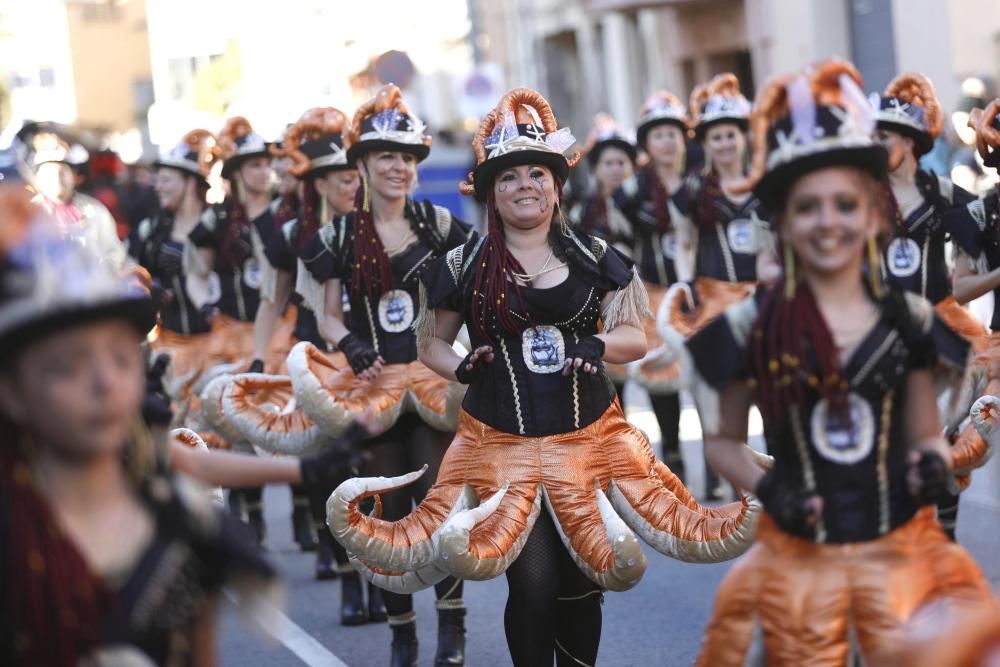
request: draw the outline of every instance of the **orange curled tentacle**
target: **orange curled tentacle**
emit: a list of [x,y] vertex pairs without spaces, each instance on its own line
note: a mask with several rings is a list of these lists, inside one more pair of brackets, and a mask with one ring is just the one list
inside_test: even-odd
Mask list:
[[218,136],[218,142],[222,152],[221,157],[227,159],[233,156],[237,151],[239,147],[235,144],[237,139],[244,137],[253,132],[252,127],[247,119],[242,116],[237,116],[228,119]]
[[937,138],[943,127],[944,119],[936,92],[929,78],[922,74],[910,72],[897,75],[887,86],[884,93],[888,97],[895,97],[907,103],[923,107],[925,111],[928,128],[928,132],[932,138]]

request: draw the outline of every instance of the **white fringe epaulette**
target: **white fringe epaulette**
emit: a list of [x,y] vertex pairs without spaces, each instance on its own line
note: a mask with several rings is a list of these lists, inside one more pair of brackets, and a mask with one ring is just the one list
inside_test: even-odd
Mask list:
[[434,309],[429,308],[427,291],[423,282],[419,280],[418,289],[418,312],[411,326],[415,334],[417,347],[418,351],[423,349],[426,344],[433,338],[436,332],[436,315]]
[[632,272],[632,278],[626,286],[618,289],[613,298],[602,311],[603,331],[609,332],[619,325],[626,324],[636,326],[641,328],[643,319],[652,316],[649,306],[649,299],[645,286],[639,277],[636,269],[633,265]]
[[263,241],[256,227],[251,228],[252,253],[258,264],[260,272],[260,284],[259,291],[261,299],[274,303],[276,299],[277,283],[278,274],[276,269],[272,266],[266,255]]

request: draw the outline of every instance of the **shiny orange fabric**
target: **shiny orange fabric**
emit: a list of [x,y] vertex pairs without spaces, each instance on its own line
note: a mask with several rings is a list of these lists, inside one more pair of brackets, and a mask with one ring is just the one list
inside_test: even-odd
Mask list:
[[988,335],[982,323],[977,320],[967,309],[959,304],[953,295],[950,295],[933,306],[939,317],[954,330],[968,340],[976,353],[981,352],[986,348]]
[[743,282],[734,283],[700,276],[694,283],[694,292],[697,305],[693,310],[684,310],[690,306],[680,297],[670,304],[668,321],[685,338],[691,337],[709,323],[724,313],[726,309],[752,295],[757,283]]
[[[988,336],[981,336],[979,348],[970,361],[971,375],[985,377],[985,385],[980,395],[1000,396],[1000,333],[993,333]],[[951,448],[952,468],[958,471],[970,471],[984,464],[990,453],[989,445],[970,422],[961,432]],[[967,487],[970,482],[967,475],[961,475],[957,480],[961,489]]]
[[329,364],[322,364],[312,353],[310,368],[337,403],[343,405],[344,409],[353,414],[359,413],[372,405],[377,413],[381,413],[401,403],[408,389],[422,406],[442,415],[447,411],[448,381],[429,369],[420,360],[406,364],[387,364],[373,381],[367,381],[355,375],[340,355],[333,357]]
[[470,552],[480,559],[496,559],[509,552],[518,536],[524,532],[535,499],[543,486],[557,524],[569,539],[571,548],[597,573],[609,572],[614,566],[614,555],[597,504],[595,484],[607,489],[611,480],[633,508],[654,526],[690,543],[728,538],[744,522],[747,507],[737,502],[709,511],[697,505],[677,477],[661,470],[644,435],[626,420],[617,401],[595,422],[577,431],[541,437],[520,436],[499,431],[461,411],[456,435],[442,462],[436,482],[423,502],[406,518],[392,523],[375,520],[354,507],[351,512],[350,525],[373,540],[402,547],[425,541],[443,524],[467,484],[481,501],[491,497],[508,481],[509,487],[497,510],[470,532]]
[[762,516],[755,546],[736,563],[721,584],[697,666],[710,667],[742,667],[756,621],[763,627],[768,667],[843,667],[849,651],[849,625],[853,626],[867,665],[895,665],[904,649],[904,625],[925,603],[951,596],[967,600],[990,600],[990,589],[972,558],[959,546],[949,541],[934,517],[934,507],[924,507],[910,521],[880,539],[860,543],[822,545],[797,538],[780,531],[769,517]]

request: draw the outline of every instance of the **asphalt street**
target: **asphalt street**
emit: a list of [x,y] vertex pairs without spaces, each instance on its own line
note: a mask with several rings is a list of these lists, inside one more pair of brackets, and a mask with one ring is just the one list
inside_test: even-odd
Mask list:
[[[223,605],[219,644],[220,664],[226,667],[284,666],[381,667],[389,663],[390,631],[385,623],[346,628],[338,624],[340,584],[336,581],[317,582],[313,579],[314,555],[300,552],[292,540],[290,522],[291,503],[288,487],[269,487],[265,493],[269,554],[283,574],[287,598],[282,619],[270,623],[278,638],[267,638],[244,623],[230,602]],[[628,592],[606,594],[603,609],[604,624],[598,664],[615,666],[648,665],[667,667],[690,666],[697,652],[718,584],[731,564],[699,565],[677,562],[647,548],[648,568],[640,584]],[[1000,513],[996,489],[1000,488],[1000,462],[994,460],[975,479],[968,498],[964,498],[959,524],[959,540],[967,544],[996,589],[1000,583],[1000,533],[997,529]],[[467,653],[469,666],[510,664],[502,628],[507,585],[503,577],[487,582],[467,582],[464,597],[467,607]],[[688,485],[700,495],[703,483],[700,433],[694,411],[687,407],[682,418],[683,452],[688,466]],[[415,595],[420,645],[420,665],[431,665],[436,641],[436,615],[432,589]],[[630,417],[656,441],[659,434],[650,413],[642,407],[642,399],[636,395]],[[759,430],[759,424],[751,420],[751,433]]]

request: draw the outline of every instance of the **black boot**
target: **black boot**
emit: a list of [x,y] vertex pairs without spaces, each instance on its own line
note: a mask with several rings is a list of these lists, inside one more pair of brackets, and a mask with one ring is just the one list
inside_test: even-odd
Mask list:
[[363,624],[368,621],[368,613],[365,607],[360,574],[352,569],[340,573],[341,585],[341,624],[345,626],[354,626]]
[[368,618],[369,622],[376,623],[386,622],[388,618],[387,612],[383,598],[381,589],[369,582],[367,585],[368,593]]
[[434,663],[435,667],[445,667],[465,664],[464,652],[465,648],[465,633],[464,618],[467,612],[461,599],[456,600],[442,600],[437,602],[438,612],[438,638],[436,654]]
[[294,539],[302,551],[307,552],[315,551],[318,547],[317,540],[312,528],[309,512],[308,500],[304,498],[293,497],[294,506],[292,516],[292,523]]
[[415,623],[416,613],[411,611],[405,614],[388,619],[393,635],[390,664],[391,667],[417,667],[418,646]]
[[316,557],[315,576],[316,580],[329,580],[337,578],[338,574],[334,564],[333,547],[333,537],[324,525],[322,528],[317,530],[318,536],[318,544]]

